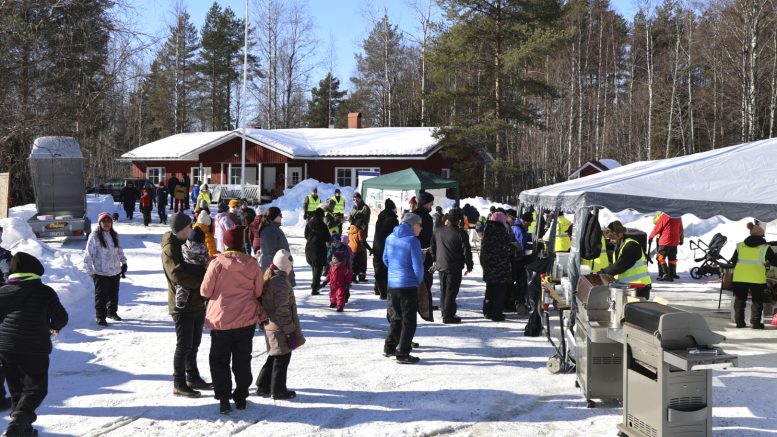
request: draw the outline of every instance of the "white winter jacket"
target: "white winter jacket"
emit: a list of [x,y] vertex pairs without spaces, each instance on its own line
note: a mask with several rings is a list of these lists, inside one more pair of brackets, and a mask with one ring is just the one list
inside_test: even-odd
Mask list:
[[[98,230],[91,233],[88,240],[84,257],[84,268],[87,274],[91,275],[110,276],[115,276],[121,273],[121,266],[127,261],[125,256],[121,247],[115,247],[109,232]],[[107,247],[102,246],[97,233],[103,233],[104,239]]]

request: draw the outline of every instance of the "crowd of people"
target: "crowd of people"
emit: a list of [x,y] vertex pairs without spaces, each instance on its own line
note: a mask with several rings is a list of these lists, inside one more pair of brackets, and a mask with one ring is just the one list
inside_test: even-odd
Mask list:
[[[211,210],[211,197],[206,183],[191,194],[195,208],[191,216],[185,212],[190,206],[178,194],[187,182],[174,179],[170,185],[161,184],[147,201],[139,197],[145,225],[150,203],[158,208],[160,222],[169,226],[160,243],[162,265],[167,284],[168,308],[177,338],[173,358],[173,395],[192,398],[200,397],[203,390],[212,390],[222,413],[246,408],[252,381],[257,395],[285,401],[297,396],[286,384],[292,352],[305,343],[294,294],[296,283],[289,243],[281,227],[283,212],[275,206],[258,213],[243,199],[234,199]],[[368,283],[367,266],[372,255],[374,295],[387,302],[387,329],[382,354],[401,364],[414,364],[421,360],[410,353],[419,346],[414,340],[420,305],[430,305],[435,271],[438,279],[439,308],[442,324],[461,324],[456,301],[463,278],[474,270],[470,231],[480,239],[479,259],[486,287],[482,309],[484,317],[496,322],[505,321],[505,312],[527,313],[537,298],[528,292],[528,265],[532,259],[532,235],[544,235],[546,245],[551,224],[555,222],[555,250],[569,251],[573,224],[562,215],[494,208],[485,217],[469,204],[446,211],[434,205],[434,197],[425,191],[410,199],[404,212],[389,198],[376,218],[372,245],[367,240],[371,210],[356,192],[351,212],[345,216],[345,202],[338,189],[331,199],[322,200],[315,189],[304,199],[305,259],[312,271],[311,294],[315,296],[328,286],[330,308],[344,313],[354,283]],[[46,395],[48,362],[52,337],[65,327],[68,317],[55,292],[40,281],[45,270],[39,260],[23,252],[0,250],[0,312],[0,409],[11,409],[11,421],[5,435],[32,435],[35,411]],[[94,282],[96,323],[100,327],[122,319],[118,313],[120,280],[129,267],[112,215],[102,212],[86,244],[83,268]],[[765,284],[764,264],[777,262],[777,256],[763,239],[763,227],[749,223],[750,237],[738,245],[733,258],[736,327],[744,327],[744,304],[749,294],[753,299],[752,328],[763,329],[760,314]],[[640,296],[649,297],[651,282],[643,246],[618,220],[593,234],[602,254],[582,262],[621,281],[642,284]],[[682,221],[659,212],[650,240],[658,236],[659,281],[676,279],[677,247],[682,241]],[[257,328],[264,334],[268,356],[255,381],[251,369],[252,344]],[[210,329],[210,382],[204,380],[196,360],[204,328]],[[166,206],[172,192],[173,212],[168,218]],[[5,378],[11,397],[5,398]]]

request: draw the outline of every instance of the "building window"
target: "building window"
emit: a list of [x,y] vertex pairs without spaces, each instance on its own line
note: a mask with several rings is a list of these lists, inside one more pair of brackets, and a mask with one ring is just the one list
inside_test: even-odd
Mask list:
[[241,183],[241,167],[239,166],[232,166],[230,172],[229,183],[233,185],[240,185]]
[[353,169],[349,168],[336,168],[336,177],[335,181],[340,187],[352,186],[352,180],[353,182],[352,173]]
[[441,171],[441,175],[443,178],[450,179],[450,169],[448,168],[442,168]]
[[192,183],[199,185],[203,183],[211,183],[211,167],[191,167],[191,177]]
[[342,187],[350,186],[351,187],[356,188],[358,181],[358,176],[359,172],[376,172],[380,175],[380,168],[347,168],[339,167],[335,169],[335,182]]
[[148,167],[146,171],[146,178],[152,181],[156,185],[161,182],[165,181],[165,167]]

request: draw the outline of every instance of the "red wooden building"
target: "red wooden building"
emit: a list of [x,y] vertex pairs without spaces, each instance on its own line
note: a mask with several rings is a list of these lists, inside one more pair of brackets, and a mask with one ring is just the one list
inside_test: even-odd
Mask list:
[[244,136],[246,147],[246,184],[261,185],[263,191],[279,195],[285,187],[290,187],[307,178],[313,178],[323,182],[356,187],[358,171],[370,171],[385,174],[410,167],[450,177],[451,161],[441,156],[439,143],[432,135],[435,128],[420,127],[402,128],[361,128],[357,118],[350,129],[298,129],[266,130],[249,128],[242,130],[177,134],[142,146],[124,154],[120,159],[132,163],[132,176],[148,178],[157,183],[174,175],[188,174],[193,182],[240,185],[241,176],[241,149]]

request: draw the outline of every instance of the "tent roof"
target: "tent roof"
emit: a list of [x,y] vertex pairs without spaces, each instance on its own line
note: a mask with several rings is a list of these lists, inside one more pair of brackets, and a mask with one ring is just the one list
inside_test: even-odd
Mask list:
[[520,201],[543,208],[570,210],[586,206],[600,206],[616,212],[629,208],[642,212],[663,211],[672,216],[688,213],[704,218],[721,215],[733,220],[754,217],[767,221],[777,219],[777,168],[777,139],[757,141],[671,159],[637,162],[590,176],[521,192]]
[[450,188],[459,189],[459,184],[454,180],[444,178],[435,174],[410,168],[372,178],[363,182],[362,186],[363,196],[367,188],[395,190],[418,190],[438,188]]

